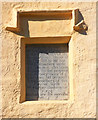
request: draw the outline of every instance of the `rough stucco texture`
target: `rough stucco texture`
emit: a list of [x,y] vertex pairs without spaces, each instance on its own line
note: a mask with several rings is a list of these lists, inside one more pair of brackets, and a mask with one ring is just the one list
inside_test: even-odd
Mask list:
[[[3,118],[37,118],[95,118],[96,116],[96,3],[94,2],[87,2],[89,3],[83,2],[63,3],[49,2],[51,3],[46,2],[24,3],[26,2],[18,3],[12,3],[4,2],[6,3],[2,3],[2,112]],[[17,10],[34,10],[32,9],[41,10],[46,9],[50,10],[55,9],[73,9],[78,7],[80,11],[83,16],[85,21],[88,26],[88,28],[87,35],[77,32],[73,32],[72,37],[72,38],[69,43],[69,78],[71,82],[70,82],[68,86],[72,88],[70,94],[69,100],[64,101],[28,101],[21,103],[19,103],[20,95],[20,84],[21,78],[20,71],[21,67],[20,62],[20,55],[21,47],[20,43],[21,39],[22,36],[16,34],[5,30],[6,27],[11,26],[15,26],[16,22],[16,17],[14,16]],[[46,31],[39,30],[38,34],[39,36],[48,35],[57,35],[57,33],[60,35],[64,35],[68,33],[64,32],[64,30],[65,26],[63,26],[59,29],[57,29],[57,26],[59,26],[59,21],[56,27],[56,31],[55,33],[55,29],[50,29],[53,31],[51,32]],[[33,31],[33,28],[32,27],[29,29]],[[31,32],[32,37],[34,33]],[[48,22],[47,25],[48,27]],[[45,28],[45,23],[44,26]]]

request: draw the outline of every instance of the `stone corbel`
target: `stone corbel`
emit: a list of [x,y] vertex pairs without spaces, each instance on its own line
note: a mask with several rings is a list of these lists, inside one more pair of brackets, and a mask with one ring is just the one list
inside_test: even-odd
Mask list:
[[75,11],[74,9],[74,24],[73,28],[74,30],[79,32],[82,31],[87,31],[88,27],[85,22],[83,17],[79,10],[80,9],[76,9]]

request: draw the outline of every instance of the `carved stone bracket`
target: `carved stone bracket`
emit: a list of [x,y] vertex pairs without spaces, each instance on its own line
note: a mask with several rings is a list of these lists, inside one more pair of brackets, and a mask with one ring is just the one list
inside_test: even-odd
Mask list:
[[83,17],[79,10],[80,9],[76,9],[75,11],[74,9],[74,24],[73,28],[74,30],[79,32],[83,31],[87,31],[88,27],[85,22]]

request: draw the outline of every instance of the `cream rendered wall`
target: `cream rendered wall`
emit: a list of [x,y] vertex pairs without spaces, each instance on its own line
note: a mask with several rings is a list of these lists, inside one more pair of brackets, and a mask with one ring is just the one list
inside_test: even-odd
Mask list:
[[[30,3],[26,2],[18,3],[6,2],[2,3],[2,110],[3,118],[95,118],[96,116],[96,2],[68,2],[70,3],[64,2],[32,2]],[[16,22],[16,11],[19,10],[34,10],[32,9],[38,10],[49,9],[47,10],[60,9],[76,9],[74,8],[79,8],[80,12],[81,12],[88,27],[87,35],[84,35],[74,31],[72,35],[72,38],[69,43],[69,53],[70,81],[71,81],[70,86],[71,92],[70,99],[67,101],[35,101],[19,103],[20,95],[20,79],[21,81],[20,72],[21,67],[20,64],[21,40],[21,36],[20,36],[16,34],[5,30],[6,27],[11,26],[15,26]]]

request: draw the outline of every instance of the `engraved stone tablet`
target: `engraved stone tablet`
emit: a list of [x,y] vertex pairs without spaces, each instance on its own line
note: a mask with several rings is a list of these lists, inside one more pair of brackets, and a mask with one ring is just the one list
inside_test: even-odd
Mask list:
[[48,44],[37,45],[31,44],[33,45],[26,45],[26,100],[63,100],[68,99],[68,49],[66,44]]

